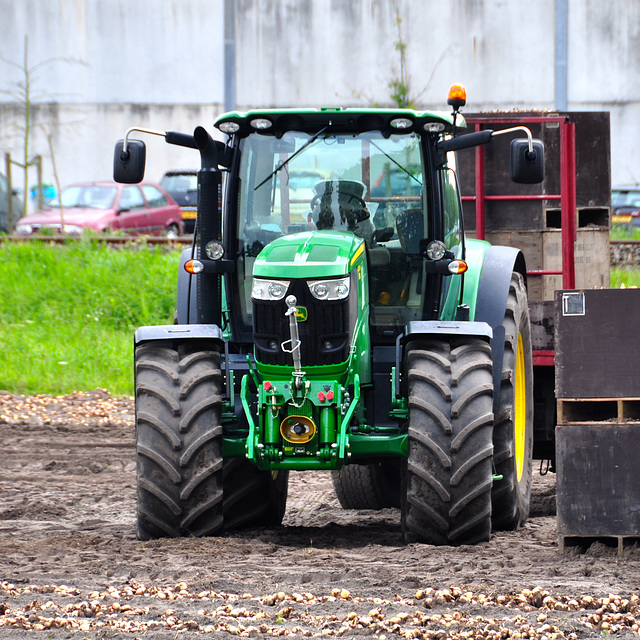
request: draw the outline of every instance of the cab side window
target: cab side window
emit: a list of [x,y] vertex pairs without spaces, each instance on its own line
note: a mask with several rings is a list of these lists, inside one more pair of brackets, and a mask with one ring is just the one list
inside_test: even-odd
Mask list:
[[444,218],[445,227],[443,240],[447,249],[452,250],[458,257],[461,240],[461,201],[455,172],[451,165],[441,171]]
[[[441,189],[444,218],[443,240],[446,248],[452,252],[456,258],[460,258],[462,253],[462,239],[461,216],[462,207],[455,170],[455,159],[454,154],[450,152],[448,166],[440,170]],[[459,300],[461,281],[462,276],[453,275],[442,280],[439,318],[443,320],[450,320],[454,318]]]

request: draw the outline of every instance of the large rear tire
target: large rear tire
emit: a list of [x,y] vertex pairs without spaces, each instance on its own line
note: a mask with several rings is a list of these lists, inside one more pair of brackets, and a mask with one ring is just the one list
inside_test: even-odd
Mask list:
[[281,525],[285,512],[288,489],[288,478],[289,474],[288,470],[270,471],[261,471],[252,463],[242,458],[232,458],[224,461],[224,500],[223,505],[225,530]]
[[454,337],[450,339],[427,339],[410,343],[406,349],[405,379],[408,389],[409,418],[408,423],[409,446],[406,477],[406,488],[402,517],[405,542],[416,541],[439,545],[472,544],[488,540],[491,532],[491,519],[493,392],[491,350],[489,345],[480,338]]
[[505,344],[501,379],[493,435],[495,473],[502,478],[495,481],[492,492],[492,525],[494,530],[515,530],[525,522],[529,513],[532,477],[533,427],[533,378],[531,333],[526,290],[523,277],[518,273],[513,273],[503,323],[505,331]]
[[399,508],[401,504],[401,467],[399,459],[390,459],[366,464],[348,464],[338,471],[332,472],[332,483],[338,499],[343,509],[357,509],[380,510],[386,508]]
[[174,348],[169,342],[155,342],[138,346],[135,351],[136,395],[137,517],[137,535],[142,540],[167,537],[216,535],[223,529],[223,476],[221,406],[221,376],[219,351],[189,347]]

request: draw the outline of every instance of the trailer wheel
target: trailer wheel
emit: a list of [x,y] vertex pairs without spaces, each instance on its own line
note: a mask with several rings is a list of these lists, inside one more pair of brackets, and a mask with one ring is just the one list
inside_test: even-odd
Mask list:
[[220,351],[189,346],[176,349],[168,342],[154,342],[138,346],[135,351],[135,382],[137,486],[137,535],[142,540],[166,537],[215,535],[223,529],[223,517],[221,395]]
[[533,425],[533,376],[531,348],[531,333],[526,290],[523,278],[519,273],[513,273],[503,323],[505,331],[505,345],[501,380],[493,433],[495,473],[503,478],[495,481],[492,493],[492,525],[494,530],[515,530],[525,522],[529,513],[532,477]]
[[407,345],[405,376],[408,392],[409,417],[408,424],[408,451],[405,492],[402,516],[403,531],[406,542],[417,541],[432,544],[472,544],[488,540],[491,532],[491,519],[493,392],[491,350],[489,344],[480,339],[456,337],[449,339],[429,339]]
[[401,491],[401,467],[399,459],[389,459],[372,463],[347,465],[338,471],[332,472],[332,482],[337,497],[343,509],[357,509],[380,510],[386,508],[399,508]]
[[288,470],[270,471],[260,470],[252,463],[242,458],[232,458],[224,461],[224,498],[223,505],[225,530],[280,525],[285,514],[288,489]]

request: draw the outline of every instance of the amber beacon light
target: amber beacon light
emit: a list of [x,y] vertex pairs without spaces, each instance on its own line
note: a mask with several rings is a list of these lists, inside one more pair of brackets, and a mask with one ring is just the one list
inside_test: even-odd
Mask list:
[[449,90],[448,95],[447,103],[455,109],[457,110],[466,104],[466,90],[464,86],[460,84],[452,84]]

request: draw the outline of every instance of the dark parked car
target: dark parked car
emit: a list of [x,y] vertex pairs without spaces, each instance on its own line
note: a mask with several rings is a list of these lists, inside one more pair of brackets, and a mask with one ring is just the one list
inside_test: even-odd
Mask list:
[[167,171],[162,178],[160,184],[174,199],[181,208],[185,233],[193,233],[197,215],[197,170],[175,170]]
[[613,189],[611,201],[612,205],[612,223],[627,224],[627,225],[640,226],[640,187],[637,186],[633,187],[622,187]]
[[46,231],[60,233],[63,219],[65,234],[79,235],[87,228],[99,233],[122,231],[133,234],[163,235],[169,237],[176,237],[184,232],[180,208],[171,197],[157,184],[148,182],[132,185],[124,185],[109,181],[73,184],[63,189],[60,198],[50,202],[48,208],[20,219],[16,227],[16,234],[26,235]]
[[[7,179],[4,175],[0,174],[0,232],[9,233],[13,226],[11,222],[15,223],[22,214],[23,204],[21,200],[18,196],[18,190],[12,189],[12,194],[9,194],[9,188]],[[9,220],[9,203],[11,198],[12,208],[12,216],[13,220]]]

